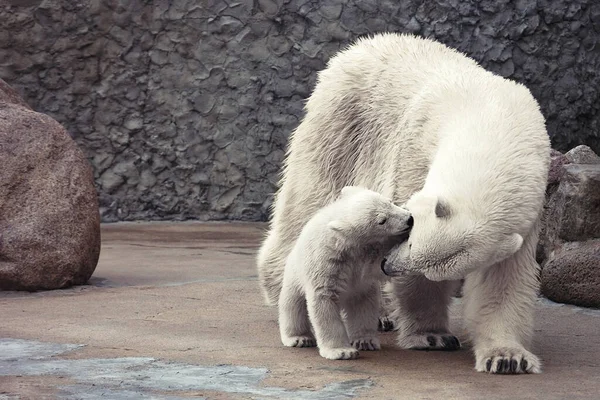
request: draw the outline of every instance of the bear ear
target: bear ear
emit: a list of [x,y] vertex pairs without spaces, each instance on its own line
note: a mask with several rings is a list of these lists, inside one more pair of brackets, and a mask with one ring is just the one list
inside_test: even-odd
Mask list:
[[521,249],[523,242],[523,238],[519,233],[514,233],[510,235],[507,235],[499,244],[497,248],[496,258],[496,262],[499,262],[511,256]]
[[441,218],[446,218],[450,216],[451,215],[451,211],[448,205],[444,200],[438,199],[436,205],[435,209],[435,213],[436,217]]
[[366,190],[365,188],[357,186],[346,186],[342,188],[341,193],[341,197],[345,197],[350,196],[357,194]]
[[349,225],[346,221],[339,219],[338,220],[334,220],[329,222],[327,225],[328,228],[338,233],[347,231],[349,229]]

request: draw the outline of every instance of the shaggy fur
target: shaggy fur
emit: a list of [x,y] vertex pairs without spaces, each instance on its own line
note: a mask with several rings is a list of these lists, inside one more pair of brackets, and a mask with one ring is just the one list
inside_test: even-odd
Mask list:
[[355,187],[345,187],[339,200],[322,209],[306,224],[288,258],[284,274],[283,285],[279,301],[279,321],[282,344],[292,347],[311,347],[315,345],[315,337],[321,356],[330,359],[352,359],[358,357],[358,350],[379,350],[380,346],[377,331],[381,292],[380,287],[383,276],[380,266],[384,255],[407,238],[412,221],[409,211],[392,204],[391,200],[367,189]]
[[394,279],[392,293],[395,319],[399,329],[398,345],[408,348],[455,348],[455,338],[448,330],[447,310],[451,293],[451,279],[466,276],[464,290],[465,318],[473,341],[477,370],[495,373],[540,372],[540,360],[528,350],[533,324],[532,311],[538,283],[534,252],[537,241],[537,224],[542,206],[549,163],[549,140],[537,102],[525,87],[486,71],[469,58],[437,42],[406,35],[383,34],[359,41],[330,60],[306,106],[306,116],[293,134],[288,149],[281,185],[276,197],[270,231],[258,255],[258,268],[261,286],[267,302],[276,305],[281,287],[285,261],[303,226],[319,208],[330,203],[344,185],[364,186],[390,197],[398,204],[408,203],[416,221],[409,241],[391,253],[385,269],[392,275],[408,270],[413,272]]

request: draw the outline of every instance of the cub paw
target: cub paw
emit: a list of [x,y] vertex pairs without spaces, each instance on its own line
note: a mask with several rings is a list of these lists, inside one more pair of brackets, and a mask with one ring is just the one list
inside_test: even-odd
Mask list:
[[327,359],[334,360],[347,360],[354,359],[358,358],[359,352],[354,348],[320,348],[319,352],[321,356]]
[[371,351],[380,350],[381,346],[380,347],[380,342],[378,338],[359,338],[361,339],[356,339],[351,342],[351,344],[355,349],[360,350]]
[[480,351],[476,351],[476,364],[475,369],[479,372],[485,372],[497,374],[541,373],[541,362],[537,356],[526,350],[521,348],[501,347],[496,347],[488,350]]
[[282,342],[284,346],[291,347],[316,347],[316,342],[315,338],[307,336],[292,336],[290,337],[282,337]]
[[416,334],[400,336],[398,339],[398,346],[405,349],[424,350],[454,351],[461,348],[461,344],[457,337],[449,333],[442,334],[438,333],[424,333],[422,334]]
[[386,316],[382,317],[380,317],[378,323],[378,330],[381,332],[387,332],[392,331],[397,329],[393,320],[392,320]]

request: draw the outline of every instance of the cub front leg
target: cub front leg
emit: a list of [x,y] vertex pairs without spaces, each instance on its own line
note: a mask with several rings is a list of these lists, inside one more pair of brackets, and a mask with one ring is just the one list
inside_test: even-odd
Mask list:
[[500,374],[537,373],[541,372],[541,360],[527,349],[533,330],[533,310],[538,287],[537,274],[538,265],[534,257],[533,246],[524,245],[520,251],[508,259],[485,270],[473,272],[466,277],[464,289],[465,312],[466,322],[472,336],[476,361],[475,369],[480,372]]
[[336,290],[328,288],[318,288],[311,290],[307,290],[307,301],[309,317],[314,329],[317,340],[320,355],[325,358],[334,360],[349,359],[354,359],[358,357],[358,351],[351,345],[340,313],[339,298],[339,294]]
[[379,283],[374,282],[369,288],[362,293],[353,294],[344,304],[344,308],[346,315],[346,325],[351,344],[358,350],[380,350],[380,342],[378,336],[378,314],[380,310],[380,302],[381,292]]

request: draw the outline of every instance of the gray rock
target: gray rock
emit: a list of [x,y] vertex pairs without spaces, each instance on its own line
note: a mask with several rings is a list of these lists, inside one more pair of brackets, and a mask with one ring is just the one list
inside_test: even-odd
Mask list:
[[555,205],[562,209],[553,214],[559,226],[558,233],[559,238],[566,241],[577,241],[600,237],[600,164],[570,164],[563,167],[565,172],[555,195]]
[[558,184],[563,173],[563,166],[571,162],[567,157],[560,152],[553,149],[551,153],[551,162],[549,172],[548,182],[548,186],[552,186]]
[[[547,199],[542,216],[540,235],[536,257],[537,261],[543,265],[555,257],[555,253],[565,242],[586,240],[600,237],[600,163],[594,164],[598,156],[585,146],[579,146],[564,155],[553,150],[547,190]],[[588,164],[577,164],[572,162],[588,162]]]
[[592,149],[585,145],[581,145],[572,149],[565,154],[566,159],[571,163],[580,164],[600,164],[600,156],[594,153]]
[[2,168],[0,175],[0,290],[29,290],[56,289],[86,283],[96,268],[100,250],[100,221],[97,196],[94,186],[91,167],[81,151],[62,126],[48,116],[32,111],[5,82],[0,79],[0,164]]
[[541,293],[553,301],[588,307],[600,308],[600,240],[593,240],[588,242],[572,244],[546,265],[541,273]]

